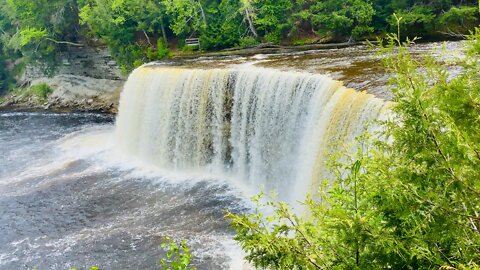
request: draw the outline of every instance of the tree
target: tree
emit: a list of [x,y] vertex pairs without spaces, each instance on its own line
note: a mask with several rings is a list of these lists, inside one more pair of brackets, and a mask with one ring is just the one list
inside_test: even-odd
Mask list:
[[224,0],[220,1],[210,1],[206,2],[206,8],[205,10],[208,21],[208,25],[199,31],[199,36],[201,40],[202,49],[221,49],[235,46],[244,35],[245,37],[247,30],[246,25],[243,21],[243,16],[241,12],[239,12],[240,6],[240,2],[237,0]]
[[248,30],[249,28],[251,34],[256,38],[258,37],[258,34],[255,26],[254,21],[256,15],[256,11],[254,9],[253,4],[251,0],[240,0],[241,6],[239,10],[240,13],[243,14],[245,19],[248,23]]
[[204,9],[201,0],[164,0],[163,2],[170,17],[171,18],[171,22],[170,26],[173,32],[178,36],[188,36],[203,29],[207,26],[207,21]]
[[254,23],[256,27],[263,35],[266,41],[276,43],[280,43],[282,37],[284,33],[290,27],[288,23],[288,17],[290,14],[290,10],[292,7],[292,2],[289,0],[280,0],[276,1],[272,0],[258,0],[254,2],[256,9],[256,13]]
[[459,7],[452,7],[446,12],[441,15],[438,20],[444,33],[448,35],[453,35],[464,34],[468,33],[468,30],[472,28],[478,21],[478,17],[479,11],[478,7],[470,6],[461,6]]
[[351,36],[355,38],[358,38],[365,34],[371,33],[374,29],[371,25],[373,16],[375,11],[370,1],[366,0],[356,0],[340,1],[328,0],[326,1],[307,1],[308,8],[299,13],[299,17],[309,22],[315,31],[321,34],[333,34],[339,36]]
[[82,24],[89,27],[92,33],[100,37],[108,44],[113,55],[125,73],[145,62],[160,59],[168,55],[167,42],[167,31],[165,26],[167,23],[167,8],[162,2],[151,0],[90,0],[81,8],[80,15]]
[[67,46],[78,46],[77,40],[79,32],[78,25],[78,9],[75,0],[55,0],[51,1],[43,0],[38,1],[16,0],[1,0],[0,7],[2,15],[2,44],[5,50],[11,51],[15,54],[24,58],[26,62],[34,62],[39,60],[42,63],[47,63],[48,71],[51,71],[55,65],[55,56],[57,52],[62,50]]

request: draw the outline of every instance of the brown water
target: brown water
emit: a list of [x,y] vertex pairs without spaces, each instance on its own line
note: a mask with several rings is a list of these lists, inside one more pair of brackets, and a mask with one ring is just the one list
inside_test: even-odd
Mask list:
[[[341,81],[348,87],[353,88],[359,91],[366,91],[384,99],[390,100],[392,96],[388,90],[387,83],[389,76],[385,71],[381,60],[383,56],[379,55],[377,51],[372,49],[366,45],[359,45],[346,48],[314,50],[289,53],[267,54],[261,54],[245,57],[233,55],[226,57],[202,57],[197,59],[189,60],[165,62],[158,62],[157,65],[168,65],[206,69],[213,68],[221,68],[242,65],[247,65],[277,69],[285,71],[291,71],[315,73],[320,74],[326,74],[335,79]],[[410,48],[412,53],[416,55],[432,52],[434,56],[441,60],[446,60],[461,56],[460,51],[463,42],[455,41],[450,41],[446,42],[436,42],[415,44]],[[452,71],[457,68],[451,67]]]

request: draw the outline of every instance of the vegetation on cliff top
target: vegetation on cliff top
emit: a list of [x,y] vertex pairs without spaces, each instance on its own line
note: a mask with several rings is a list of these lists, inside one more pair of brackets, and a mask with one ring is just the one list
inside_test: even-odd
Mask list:
[[239,46],[249,46],[264,42],[290,44],[360,39],[390,31],[396,22],[392,15],[396,13],[403,18],[401,23],[402,31],[410,35],[433,36],[462,34],[478,22],[477,2],[472,0],[437,0],[431,1],[409,0],[348,0],[344,1],[328,0],[321,1],[309,0],[163,0],[43,0],[36,1],[23,0],[0,0],[0,60],[4,63],[0,69],[1,87],[6,88],[12,83],[7,77],[8,71],[19,63],[15,60],[21,58],[24,62],[40,64],[48,74],[55,66],[57,53],[70,47],[101,43],[109,46],[112,54],[125,72],[143,63],[168,56],[170,51],[187,51],[198,48],[185,45],[185,38],[200,38],[200,50],[215,50]]

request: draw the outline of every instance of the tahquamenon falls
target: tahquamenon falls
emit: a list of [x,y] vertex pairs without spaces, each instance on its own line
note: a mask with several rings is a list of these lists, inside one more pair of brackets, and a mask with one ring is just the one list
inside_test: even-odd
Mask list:
[[308,193],[314,194],[322,181],[328,178],[327,160],[336,145],[352,145],[357,137],[367,130],[367,125],[385,114],[389,104],[369,94],[344,87],[341,83],[323,75],[293,72],[285,72],[260,68],[230,69],[195,69],[159,67],[153,66],[140,67],[131,74],[122,92],[115,136],[119,148],[125,155],[138,157],[147,162],[159,167],[182,172],[192,171],[213,174],[227,175],[254,192],[278,192],[278,199],[292,203],[305,199]]
[[[154,63],[142,66],[131,73],[121,94],[119,112],[116,116],[92,113],[17,112],[13,111],[0,112],[0,150],[4,156],[0,161],[0,269],[66,269],[97,265],[102,269],[154,269],[166,252],[160,247],[167,235],[178,241],[185,239],[193,252],[192,265],[198,269],[244,269],[243,253],[233,239],[233,232],[224,218],[225,210],[238,213],[252,211],[250,197],[261,192],[278,194],[276,198],[297,207],[307,194],[315,194],[320,183],[332,178],[327,167],[330,153],[340,148],[357,150],[356,137],[367,131],[374,131],[378,128],[371,122],[389,116],[389,102],[360,90],[379,88],[383,83],[376,79],[384,76],[364,67],[374,62],[356,49],[330,50],[336,60],[328,58],[327,52],[318,52],[319,57],[293,55],[285,62],[287,55],[253,57],[244,61],[258,62],[263,65],[244,64],[237,58],[223,62],[200,59],[180,65]],[[335,63],[337,68],[348,67],[345,77],[356,69],[363,72],[348,82],[356,91],[329,77],[339,73],[327,63]],[[277,65],[295,64],[298,68],[285,70]],[[349,65],[349,59],[359,59],[365,64]],[[305,59],[305,65],[298,63],[300,58]]]

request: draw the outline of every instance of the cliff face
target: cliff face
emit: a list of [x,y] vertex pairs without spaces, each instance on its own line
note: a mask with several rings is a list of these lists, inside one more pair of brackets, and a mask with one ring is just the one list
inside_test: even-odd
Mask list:
[[86,111],[94,111],[117,112],[119,96],[123,86],[125,79],[121,74],[119,67],[109,54],[108,48],[77,47],[70,49],[59,56],[59,65],[51,77],[46,76],[40,67],[34,66],[27,66],[23,75],[18,79],[19,85],[24,87],[36,85],[42,83],[47,84],[53,91],[45,101],[31,96],[22,98],[18,95],[12,94],[6,97],[3,106],[9,106],[35,108],[56,109],[68,109]]
[[[56,69],[54,75],[61,75],[65,74],[99,79],[116,80],[123,80],[119,67],[110,55],[108,48],[100,47],[95,48],[91,47],[72,47],[67,51],[59,54],[59,65]],[[32,81],[39,78],[45,77],[40,68],[33,66],[28,66],[20,81]]]

